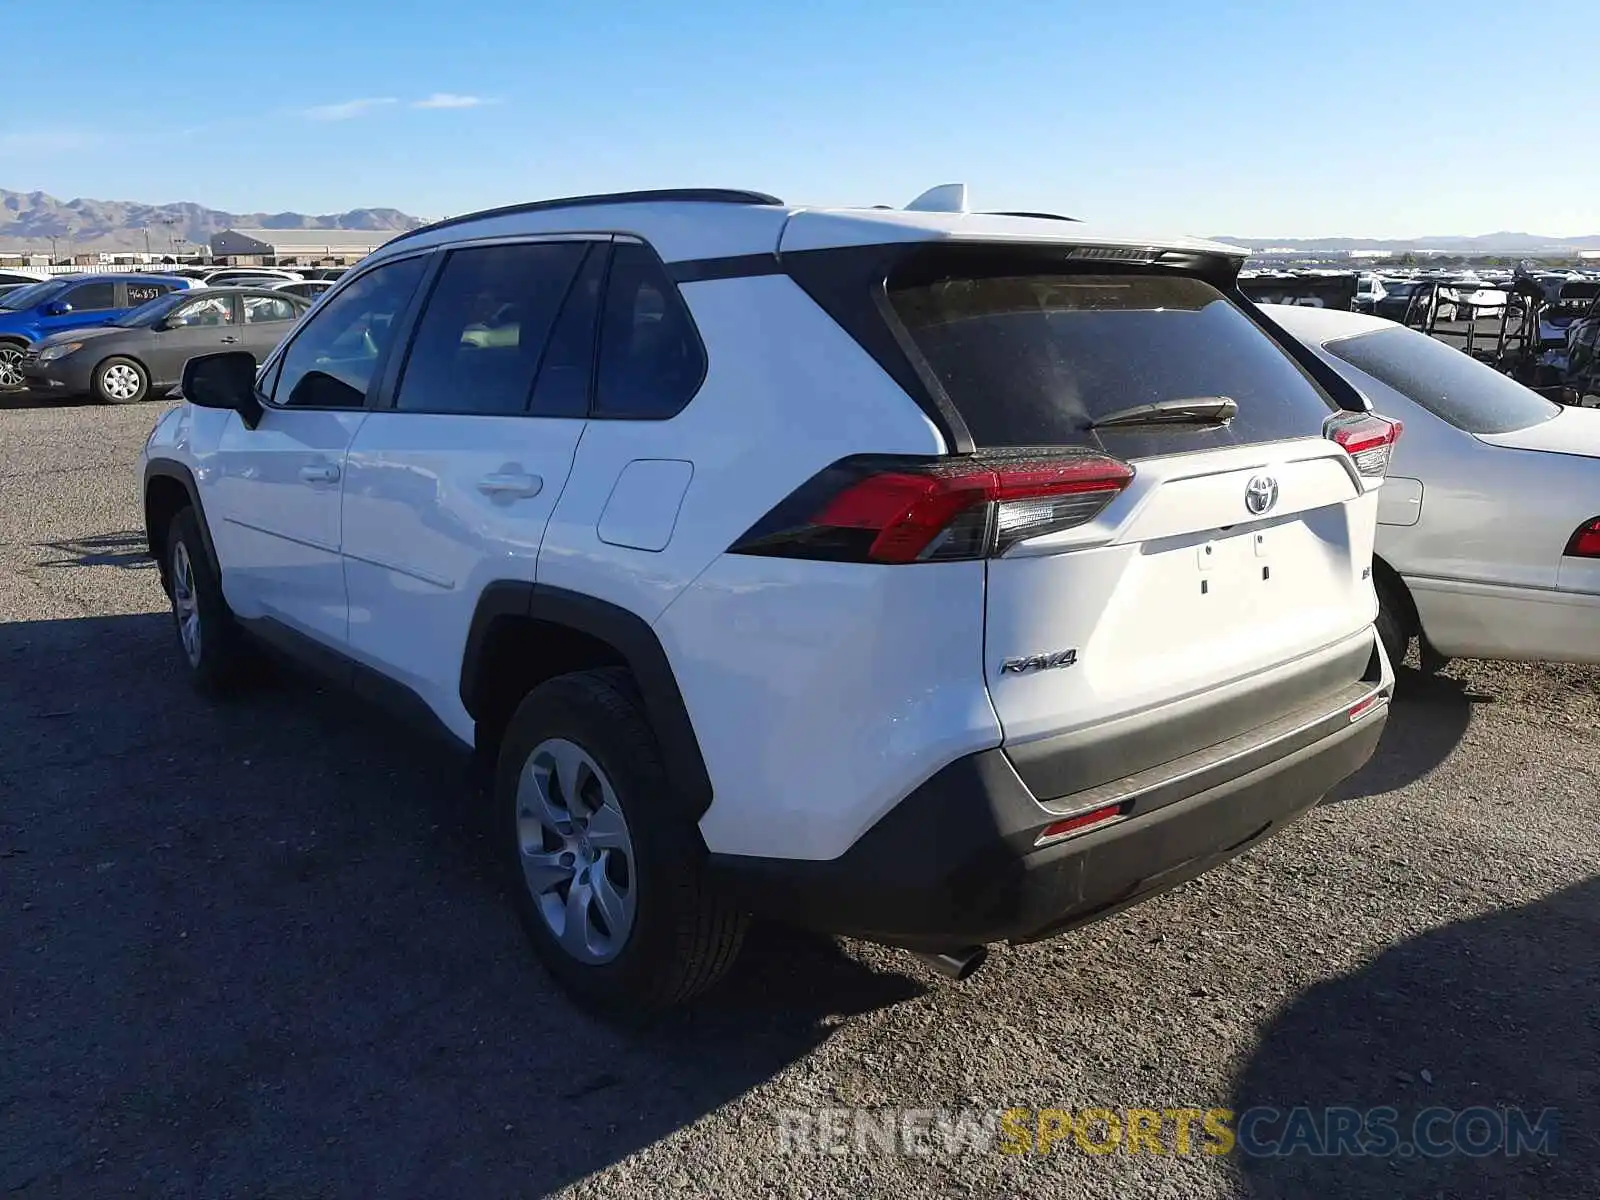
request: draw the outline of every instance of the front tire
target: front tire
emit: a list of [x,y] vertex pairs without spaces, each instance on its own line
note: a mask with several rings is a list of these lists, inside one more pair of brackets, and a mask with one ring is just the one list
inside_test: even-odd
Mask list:
[[216,697],[232,692],[239,680],[246,654],[241,633],[223,595],[218,571],[207,551],[195,511],[186,507],[175,516],[167,534],[165,575],[181,657],[193,686],[204,695]]
[[17,343],[0,341],[0,394],[22,391],[26,385],[26,379],[21,372],[21,365],[26,349]]
[[713,985],[732,966],[747,920],[718,896],[705,875],[705,852],[693,820],[679,808],[658,747],[630,675],[617,667],[564,675],[540,685],[524,699],[512,717],[502,742],[493,795],[498,831],[525,931],[545,966],[564,988],[587,1005],[610,1012],[649,1012],[682,1003]]
[[107,359],[95,368],[92,385],[95,396],[102,404],[131,404],[140,402],[148,395],[150,387],[149,375],[143,365],[133,359],[119,356]]

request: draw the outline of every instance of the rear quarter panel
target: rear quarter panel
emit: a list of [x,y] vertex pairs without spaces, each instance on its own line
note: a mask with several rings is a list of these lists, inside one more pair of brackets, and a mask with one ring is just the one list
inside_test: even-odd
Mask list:
[[[786,275],[685,283],[681,289],[706,345],[709,369],[699,392],[681,413],[667,421],[590,420],[542,545],[537,579],[615,603],[652,622],[671,663],[710,774],[715,799],[701,822],[707,845],[717,852],[815,858],[839,855],[875,819],[946,761],[1000,739],[982,679],[983,563],[895,566],[811,562],[726,554],[727,548],[773,506],[823,467],[855,453],[938,454],[944,445],[925,415],[873,360]],[[644,477],[689,482],[661,500],[679,505],[666,545],[651,537],[619,545],[606,509],[630,465],[644,461],[690,464],[687,470],[647,470]]]

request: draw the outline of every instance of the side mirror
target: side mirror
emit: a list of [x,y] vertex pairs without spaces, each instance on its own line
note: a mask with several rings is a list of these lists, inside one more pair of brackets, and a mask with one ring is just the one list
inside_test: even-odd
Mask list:
[[257,367],[254,355],[247,351],[231,351],[192,358],[185,364],[181,387],[182,396],[192,404],[204,408],[229,410],[238,413],[247,428],[255,429],[264,413],[255,391]]
[[44,310],[45,316],[56,317],[68,315],[73,311],[72,305],[64,301],[53,301],[48,304]]

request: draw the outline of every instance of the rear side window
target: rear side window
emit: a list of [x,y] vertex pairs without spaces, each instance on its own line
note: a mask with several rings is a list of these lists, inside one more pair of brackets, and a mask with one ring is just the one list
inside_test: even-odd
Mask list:
[[248,296],[243,299],[244,323],[249,324],[294,320],[300,312],[292,301],[287,298]]
[[704,350],[686,307],[657,257],[644,245],[621,241],[614,250],[601,323],[595,417],[658,419],[674,416],[688,403],[700,386],[706,369]]
[[136,307],[164,295],[173,290],[169,285],[149,282],[130,282],[125,285],[127,294],[127,302],[129,306]]
[[59,298],[64,302],[70,304],[75,312],[84,312],[113,309],[117,306],[114,283],[98,282],[83,285],[72,288]]
[[579,418],[587,416],[589,407],[600,296],[605,274],[608,247],[598,244],[590,249],[571,286],[561,313],[554,326],[540,366],[529,411],[534,416]]
[[1326,351],[1385,384],[1455,427],[1471,434],[1497,434],[1531,427],[1555,418],[1562,406],[1543,398],[1509,377],[1451,346],[1419,332],[1398,326],[1327,343]]
[[451,251],[419,319],[394,404],[400,410],[506,416],[524,413],[553,326],[577,269],[589,248],[587,242],[569,241],[491,246]]
[[[890,280],[889,300],[928,367],[948,394],[980,448],[1088,444],[1130,457],[1318,435],[1334,405],[1291,358],[1223,293],[1199,279],[1179,275],[1063,273],[1059,271]],[[1093,429],[1093,423],[1140,405],[1225,396],[1236,402],[1238,414],[1227,424],[1165,424]]]

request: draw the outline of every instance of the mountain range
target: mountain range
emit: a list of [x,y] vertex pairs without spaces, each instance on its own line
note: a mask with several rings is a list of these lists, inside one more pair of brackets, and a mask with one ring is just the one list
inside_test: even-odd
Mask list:
[[156,205],[136,202],[81,199],[63,201],[40,191],[24,193],[0,189],[0,251],[49,251],[51,237],[57,238],[57,253],[93,251],[171,251],[177,238],[182,240],[188,253],[206,245],[213,234],[228,228],[388,230],[405,231],[425,222],[393,208],[362,208],[336,214],[310,215],[293,212],[265,213],[233,213],[184,202]]
[[1463,256],[1486,255],[1569,255],[1581,250],[1600,250],[1600,234],[1557,237],[1520,232],[1503,231],[1473,236],[1430,236],[1406,239],[1384,239],[1341,237],[1308,238],[1215,236],[1213,240],[1260,250],[1269,247],[1280,247],[1309,252],[1340,252],[1354,250],[1418,251],[1431,250]]
[[[232,213],[189,202],[163,204],[85,199],[61,200],[38,190],[24,193],[0,189],[0,251],[49,250],[51,237],[57,238],[57,253],[92,251],[169,251],[180,238],[189,252],[206,245],[213,234],[228,228],[386,230],[405,231],[425,222],[394,208],[362,208],[335,214],[309,215],[296,212]],[[1505,231],[1475,236],[1432,236],[1409,239],[1256,237],[1218,235],[1215,240],[1256,249],[1280,247],[1307,252],[1337,252],[1353,250],[1436,251],[1462,255],[1569,255],[1579,250],[1600,250],[1600,234],[1562,237]]]

